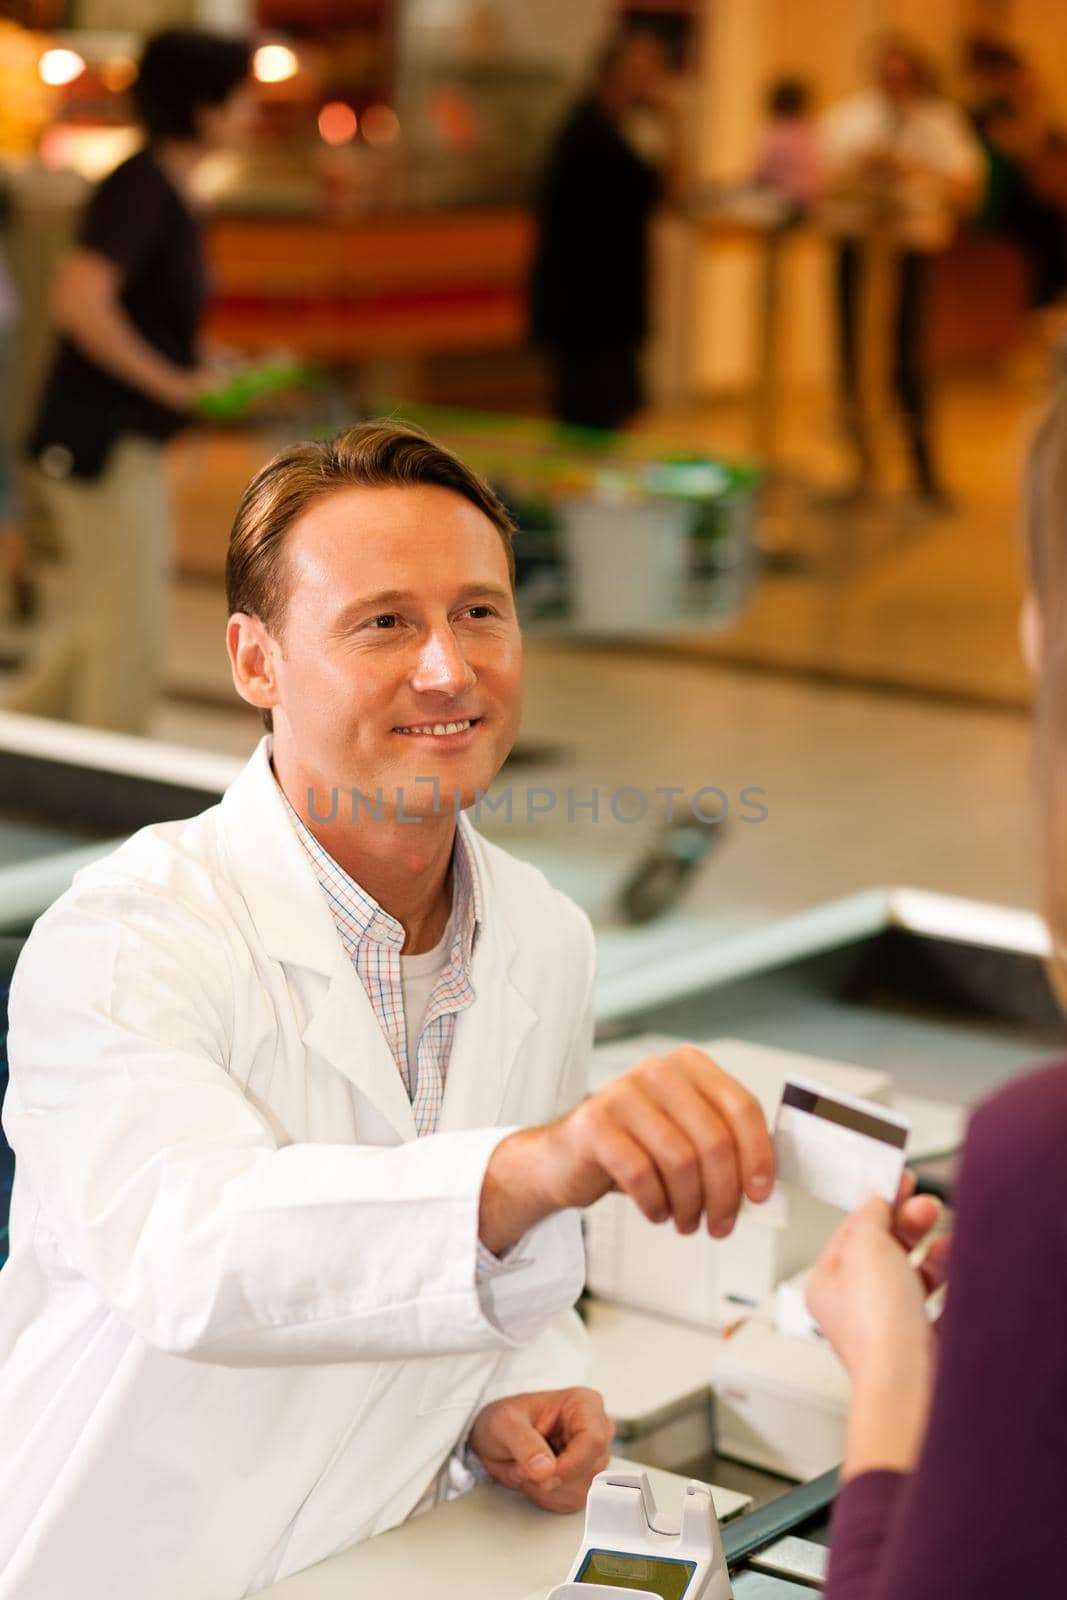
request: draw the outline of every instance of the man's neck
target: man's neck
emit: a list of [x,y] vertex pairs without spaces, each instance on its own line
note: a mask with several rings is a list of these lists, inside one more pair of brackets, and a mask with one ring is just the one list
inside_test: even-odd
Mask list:
[[339,790],[335,796],[316,795],[301,773],[291,771],[274,757],[275,776],[290,805],[319,844],[356,883],[405,929],[404,954],[421,954],[434,948],[443,934],[452,905],[452,857],[457,823],[451,814],[426,814],[404,820],[383,811],[381,820],[362,804],[353,819],[350,794]]

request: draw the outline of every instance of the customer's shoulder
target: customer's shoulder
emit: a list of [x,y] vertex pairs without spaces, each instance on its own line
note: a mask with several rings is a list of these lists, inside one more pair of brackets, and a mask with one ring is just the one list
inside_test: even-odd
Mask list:
[[1067,1059],[1015,1078],[979,1104],[972,1115],[967,1138],[967,1160],[972,1169],[980,1166],[985,1183],[1013,1183],[1024,1177],[1028,1188],[1047,1170],[1061,1174],[1067,1145]]

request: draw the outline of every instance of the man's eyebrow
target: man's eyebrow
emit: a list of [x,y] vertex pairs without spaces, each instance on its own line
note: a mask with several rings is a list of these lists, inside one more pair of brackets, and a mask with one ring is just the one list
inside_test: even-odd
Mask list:
[[[397,589],[387,589],[357,598],[344,606],[334,621],[334,628],[341,628],[358,616],[394,605],[403,604],[417,598],[412,591]],[[494,581],[473,582],[462,585],[456,592],[455,597],[458,602],[475,598],[493,598],[511,602],[514,597],[510,589]]]

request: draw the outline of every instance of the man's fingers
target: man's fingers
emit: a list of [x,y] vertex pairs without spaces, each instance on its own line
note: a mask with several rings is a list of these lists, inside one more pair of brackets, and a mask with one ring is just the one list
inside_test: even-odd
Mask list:
[[720,1224],[732,1224],[742,1199],[737,1151],[730,1129],[722,1117],[681,1071],[668,1059],[650,1064],[646,1082],[647,1091],[677,1126],[684,1129],[696,1163],[699,1194],[695,1212],[684,1220],[674,1213],[680,1232],[691,1232],[699,1225],[701,1212],[707,1215],[709,1230]]
[[484,1460],[483,1465],[491,1477],[505,1487],[514,1490],[520,1490],[531,1481],[521,1467],[512,1462],[501,1462],[490,1460]]
[[492,1471],[494,1465],[506,1470],[510,1465],[519,1470],[522,1481],[531,1480],[544,1485],[553,1480],[558,1480],[557,1459],[548,1441],[531,1424],[525,1415],[517,1409],[502,1410],[495,1419],[492,1460],[485,1460],[486,1469]]
[[669,1060],[678,1061],[692,1084],[725,1123],[735,1147],[741,1185],[748,1198],[757,1203],[767,1198],[773,1186],[775,1171],[774,1151],[765,1116],[757,1098],[723,1070],[703,1052],[691,1046],[683,1046],[671,1053]]
[[559,1480],[563,1485],[575,1481],[584,1481],[587,1485],[596,1474],[606,1468],[610,1459],[611,1437],[598,1428],[580,1432],[571,1439],[559,1457],[557,1464]]
[[[658,1223],[665,1221],[670,1214],[669,1200],[656,1167],[640,1143],[621,1127],[606,1118],[596,1135],[596,1159],[618,1190],[628,1195],[651,1222]],[[579,1107],[579,1113],[587,1108]]]
[[704,1195],[699,1157],[691,1139],[674,1118],[662,1110],[647,1088],[644,1094],[630,1096],[619,1105],[628,1122],[628,1131],[641,1145],[653,1163],[666,1196],[670,1216],[682,1232],[691,1232],[699,1223],[704,1204]]
[[606,1467],[610,1458],[610,1448],[616,1429],[604,1411],[602,1397],[594,1391],[573,1391],[567,1397],[568,1404],[561,1420],[564,1446],[557,1459],[557,1471],[563,1484],[579,1479],[589,1483],[594,1475]]

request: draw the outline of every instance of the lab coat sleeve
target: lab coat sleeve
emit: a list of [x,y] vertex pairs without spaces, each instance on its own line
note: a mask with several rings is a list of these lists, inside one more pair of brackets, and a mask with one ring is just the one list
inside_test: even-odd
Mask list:
[[[499,1359],[471,1417],[470,1423],[441,1476],[439,1498],[446,1499],[465,1492],[488,1476],[469,1448],[469,1432],[481,1411],[496,1400],[519,1394],[587,1385],[591,1374],[591,1352],[587,1331],[576,1311],[571,1309],[559,1315],[531,1341]],[[563,1073],[556,1114],[561,1114],[575,1106],[588,1092],[589,1069],[595,1026],[594,1010],[595,946],[591,926],[583,915],[589,972],[586,994]],[[504,1261],[499,1275],[482,1277],[482,1293],[486,1298],[506,1279],[508,1262]],[[532,1234],[516,1246],[515,1254],[526,1253]]]
[[[509,1395],[587,1384],[591,1365],[588,1335],[576,1311],[568,1310],[557,1317],[531,1341],[501,1357],[482,1396],[482,1406]],[[578,1018],[561,1081],[555,1114],[560,1115],[578,1103],[587,1093],[594,1029],[594,999],[595,959],[592,930],[584,916],[589,974],[583,1005]],[[482,1292],[491,1305],[490,1295],[504,1292],[508,1279],[507,1271],[483,1281]],[[516,1255],[526,1254],[533,1234],[516,1246]]]
[[63,901],[39,923],[21,958],[11,993],[10,1082],[4,1121],[30,1203],[23,1211],[62,1271],[88,1278],[107,1306],[151,1345],[183,1356],[239,1365],[380,1359],[508,1349],[537,1334],[581,1292],[582,1257],[574,1216],[543,1223],[529,1264],[511,1273],[488,1314],[475,1274],[479,1195],[487,1162],[507,1127],[446,1133],[395,1147],[277,1143],[269,1125],[227,1072],[235,984],[230,948],[217,925],[148,884],[96,887]]

